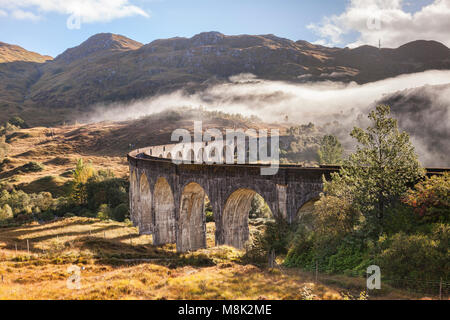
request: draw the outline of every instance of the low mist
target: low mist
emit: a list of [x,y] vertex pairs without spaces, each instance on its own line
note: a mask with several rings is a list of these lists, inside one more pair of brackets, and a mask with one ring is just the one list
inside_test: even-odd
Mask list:
[[[329,81],[297,84],[278,81],[262,80],[251,74],[243,74],[230,77],[229,82],[213,85],[204,90],[189,94],[182,90],[126,104],[97,105],[83,122],[118,121],[141,118],[152,114],[184,107],[193,108],[202,108],[207,111],[221,111],[227,113],[239,113],[245,116],[256,116],[268,123],[282,123],[303,124],[311,122],[323,126],[336,120],[346,129],[341,132],[335,132],[345,145],[353,143],[348,135],[353,125],[365,125],[368,111],[380,102],[389,103],[393,108],[393,113],[399,120],[400,126],[409,132],[420,156],[425,165],[449,165],[447,157],[441,155],[437,158],[429,152],[436,152],[435,148],[430,148],[429,144],[440,138],[449,140],[449,113],[450,99],[449,90],[434,91],[432,90],[415,92],[415,95],[426,95],[426,99],[415,105],[414,111],[407,109],[408,101],[399,90],[411,95],[411,89],[427,86],[450,84],[450,71],[433,71],[404,75],[366,84],[346,83]],[[439,148],[447,148],[449,143],[440,144]],[[399,99],[402,100],[402,106],[395,106]],[[448,154],[449,150],[443,149],[441,153]],[[398,99],[391,99],[397,94]]]

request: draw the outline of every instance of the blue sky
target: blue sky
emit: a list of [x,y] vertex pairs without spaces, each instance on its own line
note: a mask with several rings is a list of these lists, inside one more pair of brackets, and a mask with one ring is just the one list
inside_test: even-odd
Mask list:
[[[204,0],[118,0],[119,6],[93,12],[98,8],[103,9],[101,0],[92,0],[93,7],[84,11],[80,29],[67,29],[66,22],[72,9],[67,5],[77,1],[42,0],[42,6],[37,5],[31,0],[22,1],[23,5],[18,5],[12,1],[0,0],[0,41],[19,45],[29,50],[56,56],[68,48],[79,44],[94,34],[102,32],[109,32],[121,34],[145,44],[157,39],[178,36],[190,37],[202,31],[218,31],[228,35],[243,34],[273,34],[295,40],[305,40],[329,45],[344,46],[353,42],[374,44],[381,31],[368,33],[360,28],[361,22],[351,20],[355,15],[347,13],[354,9],[360,9],[361,1],[339,0],[304,1],[294,0],[228,0],[224,1]],[[378,6],[383,15],[394,11],[401,12],[408,22],[408,15],[422,10],[424,6],[432,4],[433,0],[400,1],[394,0],[395,7],[386,7],[382,0],[367,0]],[[385,30],[387,41],[395,45],[402,40],[402,35],[393,40],[389,30]],[[450,6],[450,0],[438,0],[434,2],[444,2]],[[433,33],[428,32],[426,37],[432,37]],[[348,28],[348,21],[355,26]],[[111,13],[111,19],[104,18]]]

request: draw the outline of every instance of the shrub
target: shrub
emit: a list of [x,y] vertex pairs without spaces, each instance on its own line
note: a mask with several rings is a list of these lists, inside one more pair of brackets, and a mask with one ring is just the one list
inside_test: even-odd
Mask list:
[[269,208],[267,204],[264,200],[259,194],[255,194],[254,198],[252,199],[250,212],[249,213],[249,218],[251,219],[262,218],[266,218],[271,216],[271,213]]
[[13,117],[7,122],[10,124],[16,127],[21,128],[28,128],[28,126],[25,121],[21,118],[17,116]]
[[315,264],[315,260],[313,248],[314,248],[314,236],[313,232],[308,232],[304,225],[300,225],[294,236],[291,246],[287,254],[284,264],[289,267],[300,267],[308,270],[312,270]]
[[359,275],[363,275],[366,270],[367,266],[370,265],[368,252],[363,244],[355,239],[350,238],[343,241],[341,245],[337,248],[337,252],[329,257],[327,262],[326,271],[332,273],[348,273],[350,274],[359,273]]
[[212,211],[207,211],[205,212],[206,218],[206,222],[212,222],[216,221],[214,219],[214,215]]
[[0,222],[5,221],[9,219],[13,218],[13,212],[11,208],[8,204],[4,204],[1,208],[0,206]]
[[288,245],[292,237],[295,226],[288,224],[284,219],[280,218],[273,221],[268,221],[265,225],[263,231],[256,231],[251,240],[246,245],[246,252],[244,259],[252,262],[259,263],[266,261],[269,253],[273,251],[277,254],[285,254],[287,251]]
[[123,221],[126,226],[131,227],[133,226],[133,224],[131,220],[127,218]]
[[97,214],[97,218],[101,219],[102,220],[106,220],[111,218],[112,214],[110,207],[106,204],[102,204],[101,206],[100,204],[99,210]]
[[428,235],[421,234],[409,235],[401,232],[390,237],[385,237],[380,239],[378,244],[381,251],[376,258],[376,262],[387,277],[393,279],[403,279],[410,278],[420,280],[439,280],[441,277],[447,279],[449,275],[448,246],[448,239],[450,230],[448,225],[439,224],[435,226],[432,234]]
[[29,162],[21,167],[20,166],[20,171],[25,172],[23,173],[32,172],[39,172],[44,170],[44,168],[42,164],[32,161],[33,162]]
[[401,231],[408,233],[413,233],[417,231],[420,227],[420,220],[419,216],[415,214],[412,208],[406,205],[400,203],[387,210],[385,217],[385,220],[383,225],[383,229],[388,235],[392,235]]
[[93,212],[86,208],[85,208],[81,210],[79,214],[80,216],[90,218],[94,218],[98,216]]
[[43,220],[44,221],[50,221],[54,219],[55,217],[53,213],[49,211],[45,211],[47,212],[44,212],[40,214],[39,215],[39,219]]
[[27,194],[21,190],[17,191],[14,190],[10,192],[3,190],[0,194],[0,206],[8,204],[12,210],[14,215],[20,214],[21,213],[25,214],[38,213],[50,210],[53,211],[58,211],[58,207],[60,203],[59,199],[53,199],[51,194],[47,192],[42,192],[38,194]]
[[95,210],[102,204],[107,204],[111,207],[114,208],[123,203],[128,203],[128,195],[127,191],[128,183],[125,179],[115,178],[103,180],[98,181],[94,180],[90,180],[86,185],[87,202],[88,206],[91,210]]
[[450,215],[450,172],[446,172],[441,175],[435,175],[430,178],[427,178],[416,185],[414,189],[408,190],[407,194],[404,198],[403,201],[414,209],[414,210],[423,220],[428,222],[449,221]]
[[120,204],[116,207],[114,209],[112,213],[113,218],[117,221],[122,222],[124,221],[127,216],[128,218],[129,213],[129,209],[127,204],[123,203],[121,204]]

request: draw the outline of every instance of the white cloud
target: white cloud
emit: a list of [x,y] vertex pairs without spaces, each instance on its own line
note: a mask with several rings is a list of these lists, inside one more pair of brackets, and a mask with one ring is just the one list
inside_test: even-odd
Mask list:
[[11,14],[12,17],[19,20],[26,20],[37,21],[41,19],[41,17],[37,15],[30,11],[25,11],[18,9],[17,10],[13,10]]
[[0,17],[4,17],[8,16],[7,12],[2,10],[0,10]]
[[138,6],[131,4],[129,0],[18,0],[14,1],[6,0],[0,0],[0,7],[3,12],[9,11],[14,18],[21,19],[35,19],[46,13],[55,13],[78,16],[83,23],[101,22],[105,22],[124,17],[137,16],[149,17],[148,13]]
[[[403,0],[352,0],[343,13],[324,18],[321,23],[306,26],[320,36],[318,43],[325,43],[333,45],[340,45],[347,44],[350,48],[366,44],[377,46],[380,38],[383,47],[397,47],[408,42],[416,40],[436,40],[450,46],[450,39],[448,35],[450,28],[450,0],[437,0],[413,13],[406,12],[403,7],[407,5]],[[352,43],[345,43],[345,36],[355,31],[359,34],[357,40]]]

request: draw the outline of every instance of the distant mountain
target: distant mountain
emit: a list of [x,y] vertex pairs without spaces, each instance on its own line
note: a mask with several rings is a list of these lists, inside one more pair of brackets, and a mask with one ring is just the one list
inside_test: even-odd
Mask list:
[[[355,81],[359,83],[365,83],[404,74],[434,69],[450,69],[450,49],[436,41],[415,41],[395,49],[389,49],[364,46],[354,49],[330,48],[301,41],[296,42],[271,35],[251,35],[227,36],[217,32],[206,32],[190,38],[176,38],[156,40],[146,45],[119,35],[109,34],[98,34],[91,37],[80,45],[67,50],[52,61],[44,61],[17,60],[11,63],[0,63],[0,109],[23,115],[31,123],[46,124],[72,118],[71,114],[85,111],[93,104],[138,99],[177,89],[196,90],[203,88],[212,82],[225,82],[230,76],[242,73],[251,73],[262,79],[286,81],[300,83],[308,81],[336,80],[346,82]],[[2,111],[0,120],[6,117]]]
[[91,37],[80,45],[76,47],[68,49],[55,58],[55,62],[59,62],[70,63],[76,60],[84,59],[88,57],[92,59],[94,55],[98,56],[104,54],[126,51],[139,49],[143,44],[123,36],[109,33],[100,33]]
[[28,51],[21,47],[16,45],[7,44],[7,43],[0,42],[0,63],[8,63],[18,61],[33,62],[42,63],[46,61],[52,60],[53,58],[49,56],[44,56],[34,52]]

